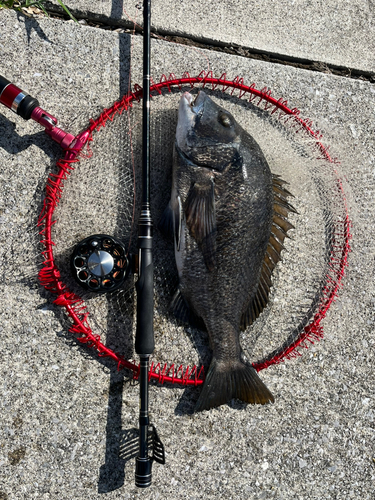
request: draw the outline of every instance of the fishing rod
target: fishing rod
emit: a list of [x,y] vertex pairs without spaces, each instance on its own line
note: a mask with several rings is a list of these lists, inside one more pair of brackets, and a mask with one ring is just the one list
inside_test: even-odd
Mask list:
[[149,358],[154,349],[153,314],[154,309],[153,298],[153,260],[152,256],[153,226],[150,209],[150,95],[151,19],[151,0],[144,0],[143,7],[144,28],[143,47],[143,108],[142,131],[142,197],[141,214],[139,220],[138,245],[138,280],[136,284],[137,298],[137,321],[136,328],[135,349],[140,359],[140,402],[139,425],[139,453],[136,459],[135,482],[136,486],[143,488],[150,486],[152,474],[151,470],[153,459],[164,464],[164,448],[153,425],[151,431],[153,453],[151,457],[148,448],[150,427],[148,407],[149,393],[149,380],[148,376]]

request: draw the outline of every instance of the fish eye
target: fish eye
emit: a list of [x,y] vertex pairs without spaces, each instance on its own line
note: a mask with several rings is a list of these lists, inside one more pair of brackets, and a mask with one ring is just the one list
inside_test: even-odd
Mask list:
[[224,126],[230,128],[232,124],[232,121],[229,115],[224,113],[221,113],[219,116],[219,122]]

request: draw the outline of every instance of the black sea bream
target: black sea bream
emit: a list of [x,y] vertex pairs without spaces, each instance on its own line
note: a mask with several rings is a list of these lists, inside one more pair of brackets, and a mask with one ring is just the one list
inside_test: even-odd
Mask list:
[[181,98],[179,109],[175,148],[171,199],[160,225],[167,232],[173,232],[176,263],[179,276],[179,289],[172,302],[176,316],[186,322],[204,325],[208,332],[213,355],[212,361],[196,406],[197,411],[212,408],[236,398],[246,402],[264,404],[275,399],[257,374],[254,368],[243,360],[239,339],[240,330],[244,329],[256,319],[267,304],[272,270],[280,259],[280,254],[287,231],[293,226],[285,219],[292,207],[286,201],[288,194],[280,178],[272,175],[264,155],[255,140],[237,124],[232,115],[212,101],[204,92],[200,91],[196,99],[187,91]]

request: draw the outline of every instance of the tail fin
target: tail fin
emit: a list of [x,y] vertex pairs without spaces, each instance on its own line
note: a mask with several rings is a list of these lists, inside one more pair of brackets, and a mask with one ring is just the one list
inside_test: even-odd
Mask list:
[[236,398],[248,403],[259,404],[264,404],[270,401],[274,403],[274,398],[272,394],[258,376],[255,369],[239,360],[234,364],[229,365],[220,362],[215,358],[213,358],[201,393],[196,405],[195,411],[207,410],[211,408],[219,406],[226,403],[232,399]]

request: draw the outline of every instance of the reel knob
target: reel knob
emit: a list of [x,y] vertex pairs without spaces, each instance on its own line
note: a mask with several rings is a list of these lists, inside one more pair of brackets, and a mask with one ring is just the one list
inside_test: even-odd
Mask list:
[[103,293],[112,292],[121,287],[129,273],[130,267],[125,247],[122,242],[111,236],[102,234],[99,234],[88,237],[77,244],[71,257],[71,267],[72,273],[77,282],[84,288],[92,292]]

